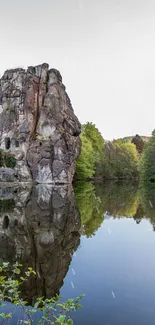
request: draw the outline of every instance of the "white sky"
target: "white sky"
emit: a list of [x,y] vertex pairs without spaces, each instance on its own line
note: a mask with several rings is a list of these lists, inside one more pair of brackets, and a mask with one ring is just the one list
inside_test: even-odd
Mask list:
[[149,0],[23,0],[0,0],[0,75],[7,69],[22,66],[35,65],[46,62],[52,67],[57,68],[61,73],[76,114],[81,122],[91,121],[95,123],[106,140],[135,134],[150,135],[155,126],[155,0]]

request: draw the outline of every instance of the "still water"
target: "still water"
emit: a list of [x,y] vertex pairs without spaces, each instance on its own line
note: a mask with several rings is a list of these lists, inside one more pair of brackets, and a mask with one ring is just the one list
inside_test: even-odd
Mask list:
[[30,280],[22,289],[22,295],[32,306],[37,296],[50,297],[57,293],[67,299],[84,293],[85,297],[81,300],[83,307],[72,316],[76,325],[155,325],[155,319],[155,202],[155,188],[140,188],[137,184],[125,183],[108,183],[96,186],[90,183],[85,183],[76,185],[75,196],[72,188],[64,187],[46,187],[39,185],[35,188],[0,188],[0,258],[13,264],[16,260],[24,265],[25,270],[30,265],[38,272],[36,279]]

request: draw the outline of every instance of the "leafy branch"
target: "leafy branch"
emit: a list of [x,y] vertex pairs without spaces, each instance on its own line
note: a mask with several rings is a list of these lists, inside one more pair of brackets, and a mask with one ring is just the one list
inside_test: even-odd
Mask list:
[[[77,311],[81,306],[80,301],[83,295],[81,295],[75,299],[70,299],[62,304],[60,296],[53,297],[49,299],[42,297],[37,298],[33,308],[28,308],[28,302],[22,299],[21,296],[20,286],[25,282],[32,276],[36,276],[35,271],[30,266],[26,271],[24,276],[21,276],[21,272],[22,264],[14,263],[11,276],[9,276],[9,262],[4,262],[0,267],[0,308],[4,305],[5,301],[12,303],[16,307],[18,306],[23,312],[23,319],[20,320],[20,324],[33,325],[33,314],[40,310],[42,313],[42,315],[38,322],[39,325],[44,325],[45,323],[51,325],[59,324],[60,325],[69,325],[73,324],[73,321],[68,314],[72,311]],[[4,321],[8,320],[8,325],[11,323],[15,310],[14,308],[14,312],[8,313],[1,312],[0,317],[0,325],[3,325]],[[26,315],[26,320],[24,319]]]

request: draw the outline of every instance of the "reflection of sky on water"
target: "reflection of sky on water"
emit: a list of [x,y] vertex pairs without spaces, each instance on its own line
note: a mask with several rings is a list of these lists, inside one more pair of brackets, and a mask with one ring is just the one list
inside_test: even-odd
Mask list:
[[[153,325],[155,314],[155,260],[153,247],[155,247],[155,236],[152,227],[150,231],[150,222],[144,219],[140,224],[136,224],[134,220],[125,218],[121,219],[112,219],[104,221],[102,225],[93,237],[89,238],[82,237],[80,248],[77,250],[76,257],[73,258],[69,271],[65,279],[64,285],[61,290],[61,295],[69,297],[71,296],[75,297],[81,293],[85,293],[83,300],[83,308],[74,315],[75,324],[82,324],[83,319],[85,320],[84,324],[94,325],[131,325],[136,324],[147,325],[145,324]],[[72,287],[70,281],[74,281],[74,290]],[[72,268],[75,270],[76,276],[73,275]]]

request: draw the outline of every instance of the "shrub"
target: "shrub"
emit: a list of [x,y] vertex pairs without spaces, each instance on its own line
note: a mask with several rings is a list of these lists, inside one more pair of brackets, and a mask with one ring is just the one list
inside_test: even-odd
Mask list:
[[[10,277],[9,272],[9,263],[4,261],[0,267],[0,274],[1,272],[0,281],[0,306],[4,306],[6,300],[14,305],[20,307],[23,312],[23,319],[20,319],[18,323],[23,324],[33,325],[33,317],[32,319],[33,314],[40,310],[42,311],[42,315],[39,320],[38,324],[42,325],[46,323],[50,325],[56,325],[54,324],[65,325],[69,325],[74,324],[68,313],[72,311],[76,311],[81,306],[80,302],[82,295],[74,299],[69,299],[68,301],[61,303],[60,301],[60,297],[58,296],[48,299],[44,299],[43,297],[37,298],[36,302],[31,309],[27,307],[27,302],[23,300],[20,296],[20,286],[26,281],[27,281],[30,276],[35,276],[36,274],[34,270],[30,266],[25,273],[24,277],[21,276],[21,269],[22,265],[17,263],[13,264],[12,274]],[[7,313],[2,312],[0,315],[1,320],[0,321],[1,325],[5,320],[8,320],[8,324],[10,324],[13,318],[13,312]]]
[[16,158],[10,153],[5,153],[4,158],[4,160],[6,167],[10,168],[14,168],[16,164]]
[[0,149],[0,167],[3,167],[14,168],[16,164],[16,159],[13,154],[12,154],[8,152],[4,152],[4,150],[2,149]]

